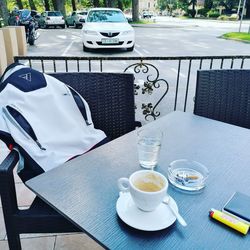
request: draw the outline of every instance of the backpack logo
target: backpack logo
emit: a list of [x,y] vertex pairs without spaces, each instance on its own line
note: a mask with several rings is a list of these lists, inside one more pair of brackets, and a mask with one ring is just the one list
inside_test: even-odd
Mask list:
[[26,80],[27,81],[31,82],[31,73],[29,73],[25,74],[19,75],[19,77]]

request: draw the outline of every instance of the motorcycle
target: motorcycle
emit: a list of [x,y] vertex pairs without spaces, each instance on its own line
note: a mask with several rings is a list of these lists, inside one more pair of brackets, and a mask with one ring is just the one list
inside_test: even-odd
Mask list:
[[36,39],[37,40],[39,36],[39,35],[37,31],[38,27],[38,25],[34,17],[35,13],[27,9],[21,10],[19,14],[18,25],[25,26],[26,40],[30,45],[34,45]]

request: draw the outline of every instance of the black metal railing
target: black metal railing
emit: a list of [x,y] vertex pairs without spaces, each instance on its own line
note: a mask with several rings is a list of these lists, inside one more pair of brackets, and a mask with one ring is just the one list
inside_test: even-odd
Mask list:
[[[53,72],[129,72],[134,73],[135,77],[136,113],[137,119],[146,121],[155,119],[161,115],[168,113],[174,110],[179,110],[193,112],[193,98],[195,94],[196,78],[197,70],[204,69],[250,69],[250,55],[237,55],[235,56],[202,56],[162,57],[86,57],[34,56],[21,56],[15,57],[15,61],[23,63],[33,68],[46,73]],[[138,109],[143,110],[140,113]]]

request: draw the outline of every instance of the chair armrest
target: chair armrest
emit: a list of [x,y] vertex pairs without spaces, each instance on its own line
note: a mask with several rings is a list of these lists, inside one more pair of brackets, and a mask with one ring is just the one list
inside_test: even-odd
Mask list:
[[143,124],[139,121],[135,121],[135,127],[141,127],[142,125]]
[[0,165],[0,178],[5,175],[10,175],[10,173],[12,173],[14,168],[18,162],[19,158],[18,152],[14,150],[12,150],[7,156],[4,160]]
[[5,222],[7,222],[9,217],[10,216],[18,211],[16,192],[15,185],[13,170],[17,163],[18,163],[19,157],[18,152],[14,150],[12,150],[0,165],[0,190],[2,205],[3,212],[5,220]]

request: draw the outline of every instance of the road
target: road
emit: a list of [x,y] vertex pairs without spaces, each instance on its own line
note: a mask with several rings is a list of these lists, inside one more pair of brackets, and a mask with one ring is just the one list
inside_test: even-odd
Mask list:
[[[136,39],[135,51],[129,52],[122,50],[101,50],[89,52],[83,52],[81,40],[81,30],[72,28],[66,29],[55,29],[39,30],[40,36],[35,45],[28,48],[28,55],[45,56],[89,56],[93,57],[104,56],[108,57],[119,56],[125,57],[138,56],[206,56],[241,55],[249,55],[250,47],[250,43],[246,43],[222,39],[220,37],[223,33],[237,31],[239,27],[239,22],[233,22],[211,21],[173,18],[167,17],[157,17],[156,23],[149,25],[136,25],[135,29]],[[177,76],[178,72],[177,67],[179,62],[175,61],[169,61],[160,60],[147,62],[154,65],[159,72],[160,76],[158,77],[164,80],[159,82],[161,86],[158,90],[155,88],[152,95],[142,95],[140,90],[136,98],[137,110],[140,110],[142,103],[148,103],[152,102],[154,106],[168,88],[169,89],[166,95],[159,105],[156,110],[161,112],[161,114],[165,114],[173,110],[174,106]],[[187,111],[192,111],[193,107],[193,97],[195,93],[196,77],[196,73],[199,66],[199,62],[193,62],[190,74],[188,73],[189,67],[187,62],[181,65],[179,84],[177,106],[177,110],[183,110],[185,96],[188,78],[190,82],[188,93]],[[117,61],[105,62],[102,71],[122,72],[129,65],[134,62],[122,60],[118,62]],[[141,72],[135,76],[135,82],[142,86],[148,75],[153,79],[157,76],[157,72],[152,66],[149,73],[145,74]],[[99,62],[93,62],[91,65],[91,71],[100,71]],[[45,71],[53,70],[53,64],[45,61]],[[88,61],[80,63],[80,68],[84,70],[88,70]],[[244,22],[242,26],[242,31],[247,31],[249,27],[250,22]],[[65,71],[64,64],[57,63],[55,69]],[[76,65],[70,62],[69,65],[69,71],[76,71]],[[230,66],[231,60],[223,62],[226,69]],[[206,62],[204,60],[203,68],[209,68],[210,61]],[[213,61],[215,68],[220,66],[220,62]],[[245,66],[250,69],[250,61],[245,61]],[[240,66],[240,61],[234,63],[236,68]],[[37,62],[36,68],[41,70],[41,65]],[[133,67],[128,70],[134,73]],[[141,116],[137,119],[142,120]]]
[[[234,41],[221,39],[220,36],[224,33],[234,31],[238,31],[239,26],[239,22],[235,22],[195,20],[189,19],[184,20],[176,18],[164,17],[157,17],[154,25],[135,26],[136,41],[135,50],[132,52],[117,50],[83,52],[81,40],[81,30],[72,28],[66,29],[55,29],[39,30],[41,36],[37,41],[35,46],[29,48],[29,55],[44,55],[45,52],[47,55],[78,56],[159,56],[181,56],[204,55],[226,55],[249,54],[249,50],[250,44]],[[248,31],[250,22],[244,22],[242,26],[242,31]]]

